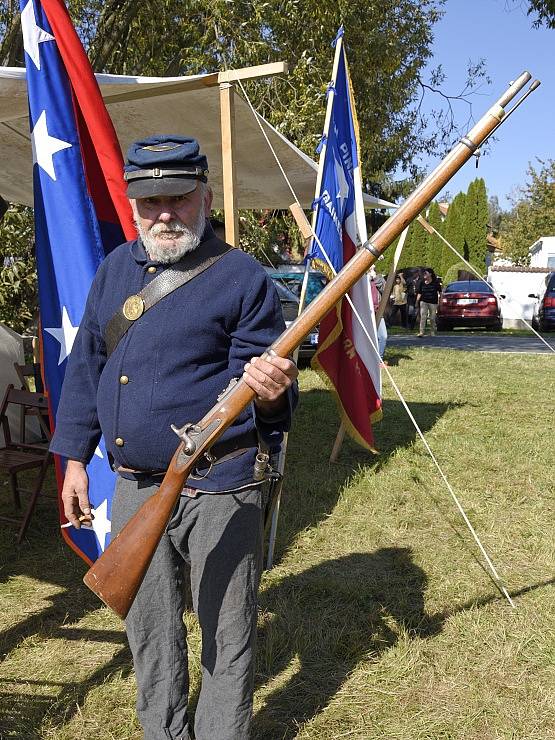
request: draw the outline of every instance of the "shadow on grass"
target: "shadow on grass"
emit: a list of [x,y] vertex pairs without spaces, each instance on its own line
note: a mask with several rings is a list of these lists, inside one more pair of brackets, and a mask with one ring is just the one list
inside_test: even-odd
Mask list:
[[259,633],[257,679],[259,684],[266,684],[274,679],[278,686],[266,697],[264,706],[255,716],[253,738],[283,740],[297,735],[299,725],[311,719],[329,703],[353,669],[362,661],[375,662],[380,655],[396,643],[401,630],[421,639],[431,637],[441,632],[443,619],[427,616],[424,607],[424,594],[428,579],[423,570],[413,563],[411,550],[407,548],[383,548],[374,553],[356,553],[320,564],[294,576],[290,576],[261,594],[260,602],[266,621]]
[[[126,678],[132,670],[131,656],[128,648],[121,648],[111,659],[102,665],[84,681],[67,682],[35,681],[22,677],[17,680],[0,680],[0,737],[21,740],[35,740],[40,736],[40,729],[46,716],[55,725],[62,725],[70,721],[73,716],[78,713],[89,692],[109,679],[117,673]],[[48,689],[53,686],[61,686],[61,690],[54,700]],[[83,642],[90,638],[88,630],[80,630]],[[23,690],[28,687],[33,687],[33,692]],[[40,694],[40,687],[44,687],[45,694]]]
[[414,358],[410,355],[399,352],[394,351],[390,352],[388,351],[385,357],[385,359],[389,367],[395,367],[400,365],[402,361],[413,361]]
[[[378,471],[388,463],[390,456],[400,449],[412,446],[417,438],[417,434],[400,400],[385,400],[383,408],[383,421],[374,427],[376,447],[380,453],[376,455],[358,445],[346,436],[337,463],[329,463],[329,457],[339,426],[337,410],[332,394],[324,390],[314,389],[303,393],[289,440],[279,527],[274,561],[277,562],[293,541],[298,533],[314,526],[333,510],[343,487],[362,469]],[[410,402],[409,407],[424,434],[430,431],[441,417],[460,404],[440,403]]]
[[[10,594],[10,581],[20,576],[57,587],[62,590],[49,594],[41,601],[42,609],[34,611],[31,597],[29,601],[32,613],[0,634],[0,661],[24,639],[37,633],[46,634],[55,633],[62,625],[79,621],[84,615],[101,607],[99,599],[83,585],[82,578],[87,566],[64,543],[60,535],[56,499],[41,497],[24,542],[19,547],[15,543],[16,530],[5,524],[0,530],[0,580],[4,593]],[[48,489],[55,488],[53,473],[47,481]],[[14,597],[26,598],[25,592],[14,591]],[[1,505],[4,510],[8,505],[4,499]]]
[[[303,572],[283,579],[280,583],[265,590],[259,598],[264,622],[258,633],[256,684],[259,688],[272,682],[277,686],[265,697],[263,706],[254,717],[252,740],[287,740],[296,736],[300,725],[316,717],[327,706],[356,667],[377,662],[383,653],[395,645],[402,633],[412,639],[430,639],[441,633],[447,620],[460,613],[489,605],[494,602],[504,603],[504,597],[495,593],[428,615],[423,604],[428,579],[424,571],[413,562],[411,548],[383,548],[373,553],[356,553],[322,563]],[[511,591],[513,600],[536,590],[555,585],[553,578]]]
[[[66,546],[60,535],[56,500],[49,497],[41,497],[24,542],[18,547],[15,543],[16,529],[4,523],[0,528],[0,586],[8,604],[12,600],[19,611],[21,601],[28,605],[25,616],[0,633],[0,664],[25,640],[39,634],[41,640],[50,639],[75,640],[85,645],[96,642],[125,644],[124,631],[67,627],[102,606],[98,598],[83,585],[82,578],[88,566]],[[99,685],[116,672],[128,672],[132,669],[128,648],[122,647],[111,660],[101,666],[84,681],[60,683],[61,689],[55,699],[47,689],[56,682],[38,682],[24,672],[10,680],[0,680],[0,738],[39,738],[39,729],[46,715],[58,722],[63,722],[74,714],[91,689]],[[1,512],[11,513],[11,500],[5,487],[0,503]],[[36,596],[26,579],[31,579],[39,584],[50,584],[53,588],[45,593],[38,584]],[[46,483],[47,491],[55,490],[54,476],[50,475]],[[44,694],[37,688],[37,684],[44,685]],[[24,577],[23,586],[19,579],[20,575]]]
[[[275,626],[273,620],[262,630],[261,643],[265,655],[280,639],[280,624],[288,625],[293,635],[306,628],[306,616],[312,611],[322,610],[322,633],[319,644],[326,654],[331,678],[322,677],[320,688],[290,715],[298,720],[314,711],[338,689],[346,674],[362,657],[356,641],[364,636],[364,650],[372,656],[395,641],[395,633],[388,628],[381,614],[387,613],[402,621],[408,619],[408,609],[376,596],[376,584],[356,597],[359,604],[367,604],[364,620],[358,612],[354,619],[352,637],[343,631],[350,618],[350,606],[341,606],[341,589],[359,590],[354,573],[371,583],[376,580],[374,572],[388,570],[383,561],[394,560],[397,567],[412,574],[411,597],[417,620],[421,618],[425,576],[412,565],[407,551],[382,551],[374,556],[354,555],[329,566],[323,565],[299,576],[297,584],[281,585],[263,597],[266,609],[279,615]],[[343,484],[362,467],[380,468],[399,447],[411,446],[415,439],[415,433],[400,402],[388,400],[384,406],[385,423],[376,429],[377,444],[382,454],[375,456],[346,439],[338,464],[332,466],[327,462],[338,425],[336,408],[331,393],[319,390],[304,392],[290,440],[286,485],[289,500],[285,502],[279,530],[277,556],[287,548],[299,531],[315,525],[334,508]],[[81,582],[87,566],[63,543],[60,534],[55,500],[43,499],[39,503],[25,542],[19,549],[14,544],[15,532],[8,526],[0,528],[0,583],[9,595],[10,580],[23,576],[56,587],[42,599],[39,595],[21,620],[0,633],[0,660],[11,653],[24,640],[34,635],[104,642],[124,642],[124,635],[112,631],[66,628],[100,607],[100,602]],[[67,721],[93,688],[105,681],[116,671],[130,671],[130,657],[125,647],[83,682],[68,682],[47,710],[42,704],[42,698],[13,688],[18,697],[17,708],[1,689],[4,702],[0,714],[4,723],[0,737],[31,737],[43,720],[45,711],[56,723]],[[410,407],[425,432],[451,407],[447,404],[415,403]],[[270,698],[269,709],[297,691],[295,684]],[[316,646],[304,653],[304,671],[319,660]],[[277,653],[276,674],[290,661],[290,649]],[[281,601],[291,602],[291,587],[293,594],[298,593],[298,611],[278,608]],[[29,584],[24,584],[22,592],[14,591],[14,598],[25,599]],[[1,510],[9,505],[5,495],[0,502]],[[17,680],[24,686],[27,678],[21,675]],[[31,728],[29,736],[22,733],[22,727]],[[345,569],[346,579],[338,576]],[[48,485],[54,489],[53,477]]]

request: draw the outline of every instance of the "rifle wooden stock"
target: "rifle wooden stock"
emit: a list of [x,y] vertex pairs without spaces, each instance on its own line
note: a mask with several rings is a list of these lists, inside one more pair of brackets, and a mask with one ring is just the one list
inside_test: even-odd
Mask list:
[[[181,443],[176,450],[160,488],[130,520],[84,577],[85,584],[122,618],[126,616],[182,491],[184,484],[197,462],[239,414],[254,399],[255,393],[240,379],[233,389],[226,393],[213,408],[193,429],[197,439],[195,445]],[[504,108],[532,77],[525,71],[495,104],[373,236],[266,352],[265,356],[274,354],[285,357],[292,353],[305,337],[375,262],[377,258],[419,214],[468,159],[503,118]]]

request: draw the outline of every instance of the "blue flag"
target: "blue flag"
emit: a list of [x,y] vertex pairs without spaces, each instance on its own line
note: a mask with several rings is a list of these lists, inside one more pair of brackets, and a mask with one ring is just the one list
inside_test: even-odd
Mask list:
[[[39,289],[42,360],[51,418],[55,419],[66,366],[83,312],[91,282],[102,259],[116,245],[125,241],[121,223],[128,229],[121,152],[91,68],[61,0],[21,0],[21,15],[26,64],[31,138],[32,142],[36,253]],[[116,477],[109,466],[105,447],[102,439],[88,467],[90,500],[94,516],[93,526],[77,530],[69,525],[61,511],[61,524],[65,539],[88,562],[93,562],[109,543],[111,502]],[[64,462],[57,458],[56,463],[59,490],[63,480]],[[118,203],[121,219],[113,203]],[[95,147],[103,149],[99,155]]]
[[[330,275],[341,270],[346,262],[354,256],[358,244],[366,239],[366,226],[364,216],[354,108],[341,29],[336,40],[335,75],[328,92],[328,117],[329,125],[322,138],[320,168],[320,187],[314,204],[316,211],[314,231],[316,235],[307,256]],[[326,377],[334,388],[341,418],[351,436],[367,449],[374,449],[372,422],[381,418],[381,385],[375,323],[369,282],[365,276],[348,291],[356,313],[345,298],[320,322],[318,349],[312,361],[314,368]]]

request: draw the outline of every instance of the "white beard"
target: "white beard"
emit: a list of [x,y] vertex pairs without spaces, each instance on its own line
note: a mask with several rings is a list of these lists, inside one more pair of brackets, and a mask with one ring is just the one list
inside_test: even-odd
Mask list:
[[[205,215],[202,209],[198,215],[196,223],[189,227],[179,219],[175,219],[167,223],[154,224],[147,233],[135,217],[135,222],[142,242],[149,257],[153,261],[165,264],[172,264],[178,261],[186,254],[194,250],[199,246],[205,227]],[[178,234],[181,236],[166,238],[170,235]]]

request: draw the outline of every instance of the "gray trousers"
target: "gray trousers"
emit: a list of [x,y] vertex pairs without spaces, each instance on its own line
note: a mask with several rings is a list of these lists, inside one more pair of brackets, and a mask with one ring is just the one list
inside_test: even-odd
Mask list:
[[[246,740],[249,736],[252,708],[258,587],[262,565],[262,493],[257,488],[228,494],[202,494],[195,498],[181,497],[126,620],[126,630],[133,657],[137,683],[137,714],[144,730],[144,740],[186,740],[190,739],[187,710],[189,689],[186,634],[183,621],[185,564],[189,564],[194,609],[199,618],[202,634],[202,684],[195,716],[195,736],[197,740]],[[116,534],[139,507],[157,489],[153,484],[119,478],[112,507],[112,534]]]
[[430,333],[433,335],[436,331],[436,316],[438,305],[421,301],[420,304],[420,334],[424,334],[425,330],[427,316],[429,317],[430,327]]

